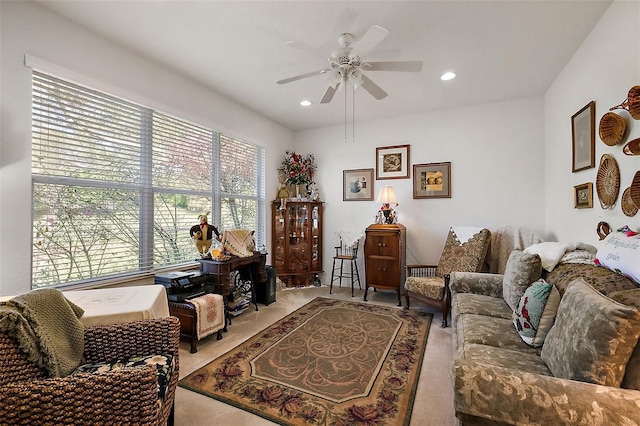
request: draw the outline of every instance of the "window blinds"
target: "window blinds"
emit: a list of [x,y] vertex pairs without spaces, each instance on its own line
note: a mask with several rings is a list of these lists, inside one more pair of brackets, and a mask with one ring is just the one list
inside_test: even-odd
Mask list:
[[198,215],[211,211],[209,222],[222,229],[241,228],[256,229],[256,242],[264,243],[265,212],[264,167],[265,149],[139,105],[35,71],[33,77],[32,177],[33,181],[33,288],[150,271],[154,269],[193,261],[198,256],[188,229],[198,222]]

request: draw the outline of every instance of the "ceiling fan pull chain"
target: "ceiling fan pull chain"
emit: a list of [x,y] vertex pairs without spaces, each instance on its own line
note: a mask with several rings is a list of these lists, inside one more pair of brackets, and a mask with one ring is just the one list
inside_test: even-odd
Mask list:
[[355,85],[352,84],[352,142],[355,143]]
[[344,92],[345,94],[345,98],[344,96],[345,101],[344,105],[345,115],[344,113],[345,127],[344,142],[347,143],[347,96],[348,88],[345,88]]

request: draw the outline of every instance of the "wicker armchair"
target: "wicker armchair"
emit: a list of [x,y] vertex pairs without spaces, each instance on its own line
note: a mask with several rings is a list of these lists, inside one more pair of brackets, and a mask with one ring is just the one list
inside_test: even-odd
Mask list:
[[89,327],[85,329],[84,338],[85,343],[84,354],[87,364],[133,357],[159,354],[172,355],[174,360],[174,371],[168,384],[164,398],[159,401],[157,371],[154,366],[129,368],[113,371],[74,375],[61,378],[48,378],[47,373],[28,360],[13,338],[0,332],[0,424],[23,425],[125,425],[164,425],[173,423],[173,404],[179,375],[178,352],[180,326],[178,318],[173,317],[162,318],[119,324]]
[[447,327],[451,303],[451,295],[449,285],[450,273],[455,271],[466,272],[481,272],[491,238],[491,232],[487,229],[477,229],[465,227],[458,227],[467,234],[473,234],[468,238],[459,238],[453,227],[450,230],[438,265],[407,265],[407,277],[404,288],[405,302],[405,309],[410,309],[410,297],[440,309],[442,313],[442,327]]

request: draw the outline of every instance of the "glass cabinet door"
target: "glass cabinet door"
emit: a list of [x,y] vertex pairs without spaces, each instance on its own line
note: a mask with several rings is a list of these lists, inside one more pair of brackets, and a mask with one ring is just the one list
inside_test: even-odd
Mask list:
[[309,271],[309,261],[308,257],[309,247],[309,210],[307,204],[288,204],[289,228],[289,244],[288,251],[289,259],[287,272],[298,273]]
[[272,213],[274,217],[273,224],[273,240],[272,244],[274,248],[272,251],[273,255],[273,260],[276,271],[285,271],[286,260],[285,227],[285,210],[274,208]]
[[277,276],[284,281],[289,287],[310,285],[317,280],[318,273],[322,271],[322,202],[316,202],[292,201],[285,204],[275,200],[272,206],[272,229],[273,260]]
[[321,260],[321,252],[320,229],[320,206],[313,206],[311,214],[311,259],[312,269],[317,271],[322,269]]

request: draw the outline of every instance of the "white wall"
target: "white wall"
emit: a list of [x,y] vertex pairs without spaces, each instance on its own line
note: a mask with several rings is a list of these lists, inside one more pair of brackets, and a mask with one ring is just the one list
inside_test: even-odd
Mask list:
[[[31,69],[24,66],[24,55],[28,54],[59,67],[65,77],[194,122],[267,147],[267,200],[275,198],[277,187],[276,171],[282,153],[293,144],[293,135],[291,131],[198,84],[122,48],[31,2],[2,2],[0,4],[0,72],[2,93],[0,107],[0,296],[30,291],[31,273],[31,178],[30,171],[31,149]],[[271,234],[271,220],[267,220],[267,239]]]
[[[448,110],[443,110],[370,122],[356,122],[356,143],[344,143],[344,126],[339,126],[296,132],[296,149],[303,154],[311,152],[316,156],[319,168],[316,178],[320,188],[321,198],[325,202],[324,257],[325,284],[330,282],[332,248],[337,241],[336,231],[362,231],[373,222],[380,205],[375,201],[380,188],[387,184],[392,184],[399,201],[399,222],[407,227],[407,263],[437,263],[443,247],[449,227],[453,225],[485,226],[491,228],[509,224],[526,226],[544,236],[544,142],[543,101],[542,96]],[[343,201],[342,189],[343,169],[373,168],[375,172],[376,147],[399,145],[410,144],[410,164],[451,162],[451,199],[413,199],[413,170],[410,179],[375,180],[374,201]]]
[[[411,144],[411,164],[452,161],[452,199],[412,199],[412,178],[375,181],[374,198],[383,184],[392,184],[400,201],[399,219],[408,229],[408,262],[437,263],[449,226],[457,224],[495,227],[506,224],[525,225],[550,240],[596,242],[595,226],[602,219],[616,227],[626,224],[638,229],[638,219],[625,217],[618,202],[613,210],[602,210],[595,195],[593,209],[573,209],[573,185],[595,181],[596,168],[571,174],[571,134],[570,117],[590,100],[596,100],[597,122],[609,107],[619,104],[633,85],[640,84],[640,2],[615,1],[544,97],[536,97],[366,122],[356,122],[356,143],[344,144],[342,125],[293,133],[202,86],[117,46],[31,2],[0,2],[0,276],[0,295],[28,291],[30,284],[31,201],[30,196],[31,70],[22,64],[26,53],[70,71],[81,82],[267,147],[267,200],[275,198],[277,187],[276,171],[285,150],[294,146],[299,153],[314,152],[319,165],[317,179],[325,206],[324,270],[329,273],[337,231],[362,231],[372,222],[379,206],[375,201],[342,202],[342,170],[375,167],[375,147]],[[620,146],[610,147],[596,141],[597,162],[603,153],[614,153],[622,173],[621,194],[640,167],[640,158],[623,156]],[[626,141],[640,136],[640,125],[625,112],[630,130]],[[267,236],[270,240],[270,221],[267,221]]]
[[[640,122],[633,119],[627,111],[615,111],[626,119],[628,134],[622,143],[610,148],[599,139],[598,132],[599,120],[610,108],[619,104],[625,99],[630,88],[640,84],[640,1],[614,1],[546,94],[544,100],[545,122],[545,175],[546,223],[548,235],[559,241],[584,241],[596,245],[598,240],[596,229],[598,222],[605,221],[614,229],[628,224],[632,229],[638,229],[640,215],[628,218],[622,211],[620,205],[623,189],[629,187],[636,171],[640,170],[640,156],[627,156],[622,153],[622,148],[627,141],[640,137]],[[571,116],[592,100],[596,103],[596,167],[572,174],[571,127]],[[607,152],[616,158],[621,174],[620,195],[612,209],[603,209],[595,192],[595,184],[600,157]],[[574,209],[573,186],[592,181],[594,188],[594,207],[590,209]]]

